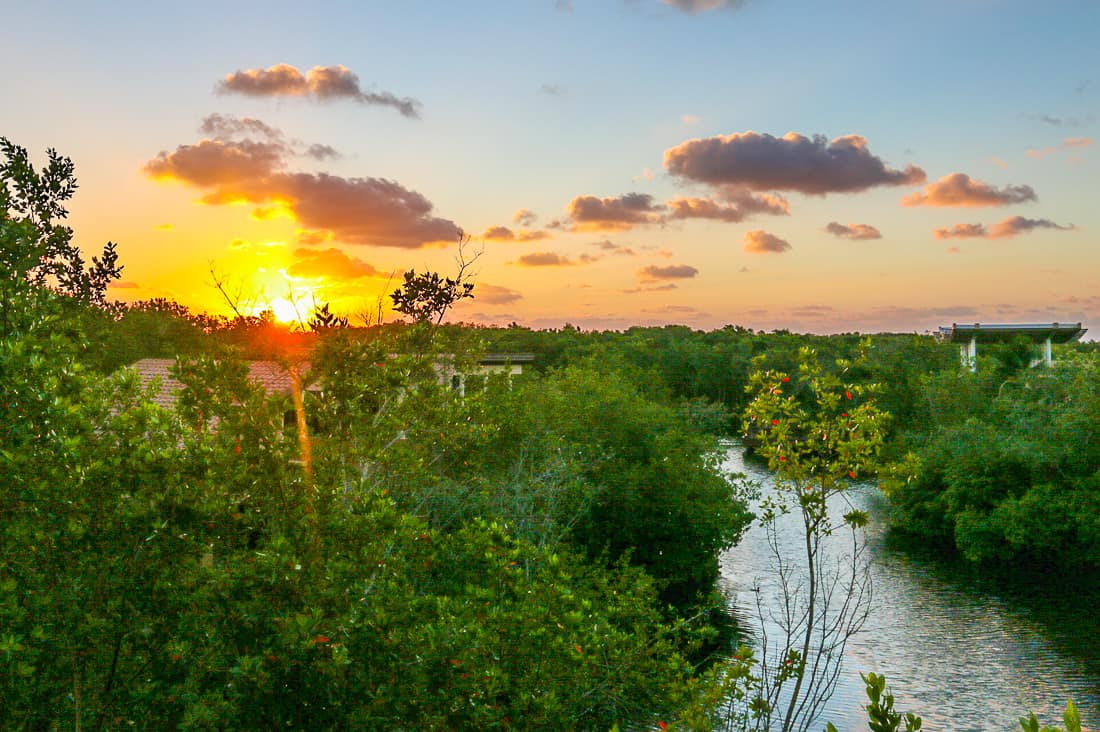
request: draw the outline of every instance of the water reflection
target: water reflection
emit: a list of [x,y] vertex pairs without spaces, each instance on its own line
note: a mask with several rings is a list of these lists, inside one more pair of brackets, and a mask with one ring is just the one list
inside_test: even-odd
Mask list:
[[[868,538],[874,587],[874,611],[863,632],[848,643],[842,679],[817,728],[829,719],[841,730],[866,729],[863,688],[858,672],[873,671],[886,674],[900,709],[920,713],[927,731],[1019,730],[1018,717],[1031,710],[1047,723],[1060,722],[1066,700],[1074,699],[1088,728],[1100,722],[1100,592],[1093,581],[1029,584],[988,577],[958,563],[901,550],[888,544],[885,535],[885,501],[873,486],[858,486],[851,492],[851,501],[871,514]],[[731,599],[734,613],[746,629],[758,628],[752,582],[767,575],[771,558],[764,531],[755,526],[721,561],[723,584]],[[768,473],[760,466],[745,463],[740,447],[729,450],[725,467],[751,476],[765,493],[774,489]],[[781,542],[794,556],[800,547],[797,520],[781,527]]]

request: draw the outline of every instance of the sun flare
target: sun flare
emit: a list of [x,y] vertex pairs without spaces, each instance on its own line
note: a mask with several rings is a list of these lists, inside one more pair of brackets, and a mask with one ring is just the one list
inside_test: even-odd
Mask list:
[[273,312],[277,321],[286,324],[296,324],[301,322],[307,318],[308,314],[300,301],[296,303],[288,298],[278,298],[269,302],[268,306]]

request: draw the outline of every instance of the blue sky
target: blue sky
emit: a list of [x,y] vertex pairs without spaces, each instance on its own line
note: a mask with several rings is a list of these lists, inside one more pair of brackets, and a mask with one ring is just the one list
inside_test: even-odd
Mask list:
[[[257,308],[294,298],[318,298],[351,313],[386,291],[391,271],[453,268],[454,247],[429,240],[425,220],[450,222],[473,235],[481,294],[455,315],[469,321],[607,327],[678,321],[704,329],[730,323],[762,328],[924,331],[952,321],[1093,320],[1100,314],[1096,135],[1100,120],[1100,3],[1041,4],[984,0],[925,3],[611,0],[526,2],[278,3],[111,4],[40,3],[6,9],[0,41],[8,72],[0,81],[0,134],[40,155],[48,146],[74,158],[82,187],[73,205],[72,225],[89,249],[114,239],[127,267],[118,298],[173,297],[197,309],[222,307],[208,282],[211,264],[251,294]],[[218,180],[176,164],[208,137],[221,155],[256,149],[244,132],[217,140],[198,129],[215,112],[224,118],[258,120],[279,132],[278,159],[253,180]],[[218,84],[234,73],[264,72],[283,64],[306,76],[313,67],[344,67],[363,91],[416,101],[419,119],[359,97],[240,93]],[[666,170],[665,155],[696,138],[728,153],[710,182]],[[417,224],[376,196],[379,181],[390,181],[431,206]],[[887,171],[854,192],[838,181],[852,170],[830,166],[847,153]],[[956,173],[968,177],[953,199],[942,186],[925,198],[936,205],[900,206],[899,201]],[[677,196],[725,207],[723,218],[671,215]],[[784,200],[787,212],[728,214],[731,200],[759,208],[760,196]],[[356,187],[348,209],[334,210],[325,185]],[[828,233],[828,224],[873,226],[877,239]],[[246,205],[209,204],[211,192],[229,193],[227,186],[245,191]],[[782,164],[809,166],[806,183],[771,175]],[[413,225],[421,238],[374,238],[381,228]],[[328,145],[340,154],[317,160],[303,154],[309,144]],[[753,253],[754,231],[787,243]],[[854,135],[863,138],[859,154],[827,142]],[[574,202],[587,195],[601,211],[584,220]],[[925,175],[902,184],[889,175],[913,165]],[[509,228],[511,240],[482,237],[493,226]],[[521,208],[537,214],[526,226],[512,220]],[[807,138],[805,144],[783,139],[791,131]],[[149,167],[164,152],[159,178]]]

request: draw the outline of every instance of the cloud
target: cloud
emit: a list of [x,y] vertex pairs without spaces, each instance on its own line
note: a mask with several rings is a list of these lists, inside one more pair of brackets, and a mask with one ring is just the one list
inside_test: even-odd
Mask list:
[[691,126],[695,125],[699,123],[701,118],[697,115],[691,114],[684,114],[679,118],[684,125]]
[[825,228],[826,232],[841,238],[845,238],[853,240],[870,240],[882,238],[881,232],[875,227],[867,224],[856,223],[845,225],[841,224],[837,222],[830,222]]
[[807,305],[791,308],[789,313],[797,317],[815,318],[828,317],[832,315],[835,311],[834,307],[823,305]]
[[611,252],[618,256],[638,256],[633,249],[616,244],[607,239],[604,240],[596,242],[592,242],[591,245],[604,251]]
[[260,68],[237,71],[224,77],[218,84],[217,91],[222,94],[239,94],[256,97],[269,97],[282,96],[307,97],[322,101],[346,99],[366,104],[392,107],[408,118],[419,117],[420,102],[411,98],[400,98],[389,92],[369,92],[362,89],[358,77],[344,65],[316,66],[304,74],[296,67],[286,64],[278,64],[265,69]]
[[312,158],[319,161],[323,161],[333,159],[338,159],[342,157],[341,153],[331,146],[324,144],[312,144],[302,152],[303,156]]
[[287,269],[287,273],[294,276],[333,279],[356,279],[364,277],[383,276],[387,275],[360,259],[351,257],[341,250],[334,248],[319,250],[301,248],[293,251],[292,255],[295,260]]
[[939,240],[973,238],[997,239],[1004,238],[1011,238],[1038,229],[1050,229],[1068,231],[1077,228],[1072,225],[1060,225],[1047,219],[1031,219],[1019,216],[1012,216],[987,228],[984,224],[957,224],[951,227],[935,229],[933,233],[934,237]]
[[285,166],[286,147],[279,143],[250,141],[203,140],[193,145],[181,145],[172,153],[163,151],[154,159],[146,163],[143,169],[147,175],[156,180],[175,180],[201,187],[208,187],[266,178]]
[[573,0],[555,0],[554,6],[557,11],[571,13],[574,9],[574,5]]
[[1034,190],[1028,185],[1010,185],[999,189],[977,179],[973,179],[963,173],[952,173],[926,186],[922,192],[914,193],[901,199],[901,205],[909,207],[921,206],[944,207],[979,207],[1008,205],[1038,200]]
[[522,208],[513,213],[512,222],[524,226],[531,226],[537,221],[537,214],[529,209]]
[[484,283],[477,283],[475,286],[475,297],[482,302],[489,304],[505,304],[517,301],[523,299],[523,295],[519,292],[511,288]]
[[564,86],[556,84],[542,84],[539,88],[539,93],[549,96],[563,96],[567,94],[567,90]]
[[208,136],[214,141],[222,143],[259,138],[269,145],[270,149],[283,155],[299,155],[321,161],[339,158],[343,156],[331,145],[319,144],[307,145],[300,141],[287,142],[282,132],[258,119],[247,117],[239,118],[234,116],[215,113],[204,118],[198,130]]
[[526,230],[514,231],[508,227],[500,225],[488,227],[482,234],[481,238],[486,240],[526,242],[535,241],[551,238],[551,235],[543,231],[530,231]]
[[[1028,118],[1037,121],[1053,126],[1058,127],[1066,126],[1071,127],[1075,127],[1081,125],[1081,119],[1074,117],[1059,117],[1044,113],[1027,115]],[[1086,119],[1091,121],[1093,115],[1088,115]]]
[[671,6],[689,14],[698,14],[720,9],[732,9],[740,7],[745,0],[660,0],[663,4]]
[[1040,149],[1031,149],[1026,152],[1028,157],[1039,159],[1063,150],[1084,148],[1093,145],[1094,138],[1082,137],[1066,137],[1061,144]]
[[136,282],[130,281],[115,280],[108,283],[108,289],[140,289],[140,285]]
[[665,283],[658,285],[652,285],[620,290],[621,293],[626,294],[635,294],[653,292],[663,292],[678,289],[678,286],[674,283]]
[[935,238],[939,240],[961,238],[980,238],[988,236],[988,232],[983,224],[956,224],[949,228],[941,228],[934,230],[933,234]]
[[522,255],[515,263],[524,266],[536,267],[545,266],[570,266],[575,264],[573,261],[559,254],[551,252],[541,252]]
[[755,254],[772,253],[783,253],[792,249],[792,246],[786,241],[763,230],[753,230],[746,232],[744,238],[744,252]]
[[661,214],[665,208],[659,204],[655,203],[651,194],[629,193],[622,196],[601,198],[589,195],[577,196],[567,205],[567,211],[577,230],[612,231],[626,230],[638,225],[659,223],[663,220]]
[[851,135],[829,141],[822,135],[809,138],[790,131],[781,138],[749,131],[722,136],[689,140],[665,151],[664,164],[669,173],[691,181],[715,185],[736,185],[755,190],[784,190],[816,195],[831,193],[856,192],[883,185],[914,185],[926,181],[925,171],[911,165],[903,171],[890,168],[870,151],[863,136]]
[[649,265],[638,270],[638,277],[647,281],[659,280],[686,279],[697,277],[699,270],[691,265],[670,265],[666,266],[654,265]]
[[719,201],[712,198],[678,197],[668,201],[669,219],[682,219],[697,218],[717,220],[734,223],[740,222],[750,215],[760,213],[772,215],[789,215],[789,203],[781,197],[773,195],[756,195],[745,189],[726,190]]
[[258,119],[248,117],[238,118],[232,115],[225,115],[214,113],[204,118],[198,131],[215,139],[226,140],[233,139],[240,136],[259,136],[271,141],[281,141],[283,137],[281,131],[270,126]]
[[334,239],[349,244],[412,248],[456,240],[461,230],[453,221],[433,216],[433,204],[421,194],[410,190],[391,180],[376,178],[346,178],[325,173],[285,173],[287,150],[278,143],[251,141],[202,140],[194,145],[181,145],[172,152],[162,152],[144,165],[145,174],[156,180],[171,180],[208,190],[201,200],[210,205],[249,203],[255,205],[254,215],[267,218],[276,213],[286,214],[301,224],[306,240],[319,241]]

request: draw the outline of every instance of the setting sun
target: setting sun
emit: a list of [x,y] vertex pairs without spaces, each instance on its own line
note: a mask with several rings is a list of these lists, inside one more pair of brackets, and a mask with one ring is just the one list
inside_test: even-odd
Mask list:
[[289,324],[301,323],[308,319],[308,308],[300,301],[296,303],[287,298],[278,298],[267,303],[266,308],[272,310],[277,321],[282,323]]

